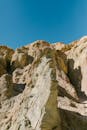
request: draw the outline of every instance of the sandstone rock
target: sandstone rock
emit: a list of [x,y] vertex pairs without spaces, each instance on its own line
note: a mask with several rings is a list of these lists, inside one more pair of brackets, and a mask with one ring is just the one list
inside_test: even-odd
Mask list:
[[17,49],[13,55],[12,58],[11,62],[13,70],[14,69],[18,68],[22,68],[26,66],[27,66],[27,65],[32,63],[34,58],[26,53],[24,53],[21,49]]
[[15,50],[14,55],[13,52],[9,60],[9,66],[12,70],[10,74],[9,73],[7,65],[7,58],[4,59],[1,54],[0,65],[1,65],[0,69],[2,70],[0,80],[0,130],[87,130],[87,107],[86,72],[86,66],[87,62],[86,61],[87,39],[85,36],[79,40],[71,43],[70,45],[66,45],[57,43],[53,45],[41,40],[25,46]]
[[69,72],[68,74],[72,84],[76,87],[77,92],[80,97],[82,93],[83,94],[86,96],[87,96],[87,92],[86,81],[87,73],[86,75],[87,65],[87,59],[86,61],[87,57],[87,53],[86,55],[87,51],[86,53],[87,49],[87,38],[85,37],[84,37],[80,39],[77,44],[76,44],[70,49],[71,50],[66,52],[68,60]]
[[5,100],[11,97],[13,93],[12,89],[13,89],[12,79],[11,75],[5,74],[2,76],[1,75],[0,82],[0,103],[4,100]]
[[14,50],[6,46],[0,46],[0,55],[3,56],[4,59],[6,59],[6,61],[10,61],[14,52]]
[[0,66],[0,77],[4,74],[6,73],[6,69],[1,65]]
[[56,43],[54,43],[53,46],[56,50],[62,50],[65,46],[65,44],[60,42]]
[[0,46],[0,76],[1,76],[6,73],[7,73],[7,70],[9,73],[10,69],[10,63],[12,56],[14,52],[13,50],[5,46]]
[[42,40],[39,40],[35,41],[35,42],[30,44],[24,47],[26,47],[28,51],[28,54],[34,57],[34,58],[39,56],[41,52],[44,47],[50,47],[50,44],[47,42]]

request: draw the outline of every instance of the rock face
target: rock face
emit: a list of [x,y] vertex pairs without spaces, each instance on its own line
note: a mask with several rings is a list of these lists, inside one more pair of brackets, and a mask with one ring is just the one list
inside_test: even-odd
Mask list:
[[86,81],[87,73],[86,75],[87,67],[87,37],[83,37],[83,38],[68,45],[62,43],[50,44],[44,41],[37,41],[31,44],[22,47],[14,51],[9,48],[4,46],[0,46],[0,130],[87,130],[87,90],[86,85],[87,79]]
[[1,76],[6,73],[10,70],[10,67],[9,67],[12,56],[14,52],[15,51],[5,46],[0,46],[0,76]]

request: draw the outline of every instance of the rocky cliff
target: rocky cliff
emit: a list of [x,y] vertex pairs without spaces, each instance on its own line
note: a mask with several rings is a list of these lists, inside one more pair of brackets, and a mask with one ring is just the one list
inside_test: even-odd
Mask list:
[[0,46],[0,130],[87,130],[87,86],[86,88],[87,80],[87,37],[84,37],[79,40],[67,45],[60,43],[50,44],[44,41],[37,41],[31,44],[22,47],[15,50],[15,51],[5,46]]

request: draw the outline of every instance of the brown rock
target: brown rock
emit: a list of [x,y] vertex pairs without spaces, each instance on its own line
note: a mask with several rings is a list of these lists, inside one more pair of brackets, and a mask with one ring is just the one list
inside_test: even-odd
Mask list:
[[10,64],[11,58],[14,52],[13,50],[5,46],[0,46],[0,76],[1,76],[6,73],[8,73],[6,72],[10,70]]
[[12,79],[11,75],[5,74],[4,75],[0,77],[0,102],[2,102],[2,101],[7,99],[11,97],[13,94],[13,88]]

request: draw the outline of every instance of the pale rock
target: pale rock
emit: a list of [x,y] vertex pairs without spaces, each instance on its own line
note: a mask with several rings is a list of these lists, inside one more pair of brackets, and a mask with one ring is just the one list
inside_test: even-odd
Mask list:
[[[87,73],[86,75],[87,69],[87,46],[86,37],[84,37],[79,40],[71,43],[72,44],[67,45],[59,43],[51,44],[45,41],[41,40],[22,47],[18,49],[16,49],[14,53],[12,52],[11,56],[7,59],[7,52],[2,56],[3,48],[1,45],[0,54],[0,69],[3,70],[5,69],[5,72],[1,73],[0,82],[0,130],[87,130],[87,96],[86,81]],[[9,61],[9,65],[7,65],[7,61]],[[7,49],[5,46],[5,50]],[[11,71],[8,70],[11,69]]]
[[17,49],[13,55],[11,60],[11,64],[13,69],[20,68],[22,68],[28,65],[29,63],[30,65],[33,61],[33,57],[29,55],[25,52],[25,54],[21,49]]
[[80,94],[78,91],[80,91],[86,95],[87,97],[87,85],[86,87],[87,79],[86,81],[87,77],[86,79],[87,75],[86,71],[87,69],[87,37],[85,37],[81,38],[78,42],[78,44],[73,46],[67,53],[67,51],[65,52],[67,56],[68,60],[69,68],[69,77],[74,86],[77,88],[77,92]]
[[61,42],[57,42],[59,43],[54,43],[53,46],[56,50],[62,50],[63,47],[64,49],[65,45],[65,44]]

